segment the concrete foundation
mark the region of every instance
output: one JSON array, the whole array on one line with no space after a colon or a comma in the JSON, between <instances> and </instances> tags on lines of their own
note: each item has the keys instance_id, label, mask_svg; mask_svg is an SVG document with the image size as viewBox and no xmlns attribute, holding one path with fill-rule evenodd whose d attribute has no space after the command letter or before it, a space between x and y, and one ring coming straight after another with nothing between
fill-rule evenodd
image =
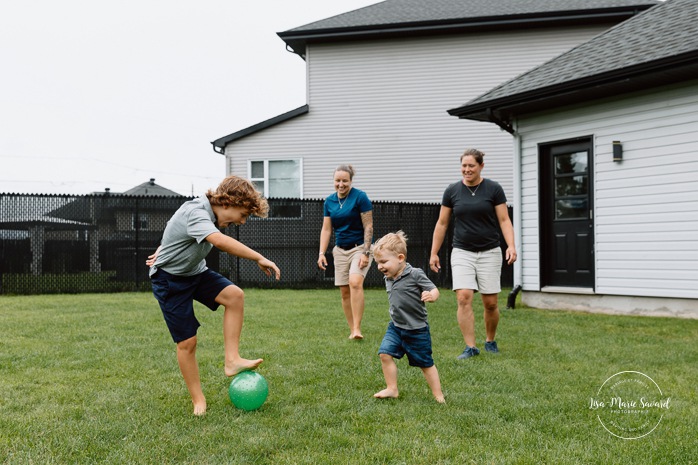
<instances>
[{"instance_id":1,"label":"concrete foundation","mask_svg":"<svg viewBox=\"0 0 698 465\"><path fill-rule=\"evenodd\" d=\"M521 302L527 306L542 309L552 309L621 315L687 318L688 319L698 319L698 299L690 299L640 297L605 295L592 294L590 290L567 288L544 288L541 292L521 291Z\"/></svg>"}]
</instances>

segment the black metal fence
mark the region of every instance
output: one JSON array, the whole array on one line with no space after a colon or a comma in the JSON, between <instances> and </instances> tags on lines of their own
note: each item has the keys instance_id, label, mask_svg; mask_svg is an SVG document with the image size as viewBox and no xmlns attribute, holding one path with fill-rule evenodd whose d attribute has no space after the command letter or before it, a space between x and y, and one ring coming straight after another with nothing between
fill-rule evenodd
<instances>
[{"instance_id":1,"label":"black metal fence","mask_svg":"<svg viewBox=\"0 0 698 465\"><path fill-rule=\"evenodd\" d=\"M0 294L32 294L136 291L151 289L144 260L157 248L166 224L172 215L190 197L131 196L105 193L85 196L0 194ZM251 217L244 226L227 228L225 232L266 256L280 267L283 278L278 282L265 276L254 263L213 250L207 258L208 267L220 272L242 287L281 288L309 288L334 287L334 271L331 254L326 255L330 266L324 272L316 266L319 247L319 238L323 217L323 200L269 199L270 213L268 218ZM450 286L450 255L452 232L448 233L440 254L443 272L436 274L427 269L433 231L439 212L439 204L415 204L374 201L374 238L402 229L408 235L408 261L414 266L423 268L438 286ZM366 287L383 286L383 276L373 265L366 279ZM502 279L503 285L512 286L512 267L504 265Z\"/></svg>"}]
</instances>

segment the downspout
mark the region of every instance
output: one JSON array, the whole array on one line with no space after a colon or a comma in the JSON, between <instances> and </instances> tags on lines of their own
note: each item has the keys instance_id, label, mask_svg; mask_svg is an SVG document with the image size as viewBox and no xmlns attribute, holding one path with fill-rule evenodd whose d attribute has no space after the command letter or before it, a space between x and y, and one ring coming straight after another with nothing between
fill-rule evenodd
<instances>
[{"instance_id":1,"label":"downspout","mask_svg":"<svg viewBox=\"0 0 698 465\"><path fill-rule=\"evenodd\" d=\"M213 151L219 154L225 155L224 147L219 150L217 150L217 148L213 141L212 143L211 141Z\"/></svg>"},{"instance_id":2,"label":"downspout","mask_svg":"<svg viewBox=\"0 0 698 465\"><path fill-rule=\"evenodd\" d=\"M487 119L495 124L513 136L514 176L514 184L513 188L514 194L514 225L515 245L520 254L522 241L521 224L521 165L521 141L518 132L517 123L515 119L510 122L501 118L494 112L492 108L486 108ZM519 258L514 264L514 277L513 288L507 299L507 309L514 309L516 298L522 287L522 267L521 260Z\"/></svg>"},{"instance_id":3,"label":"downspout","mask_svg":"<svg viewBox=\"0 0 698 465\"><path fill-rule=\"evenodd\" d=\"M491 108L487 108L486 113L489 120L497 125L503 130L514 136L515 136L516 132L515 128L508 122L503 120L497 116Z\"/></svg>"},{"instance_id":4,"label":"downspout","mask_svg":"<svg viewBox=\"0 0 698 465\"><path fill-rule=\"evenodd\" d=\"M521 259L523 250L522 243L522 185L521 138L518 129L517 119L514 119L511 123L513 140L514 172L514 184L513 188L514 198L514 225L515 245L517 249L517 259L514 264L514 286L507 300L507 308L515 308L516 297L522 288L522 261Z\"/></svg>"}]
</instances>

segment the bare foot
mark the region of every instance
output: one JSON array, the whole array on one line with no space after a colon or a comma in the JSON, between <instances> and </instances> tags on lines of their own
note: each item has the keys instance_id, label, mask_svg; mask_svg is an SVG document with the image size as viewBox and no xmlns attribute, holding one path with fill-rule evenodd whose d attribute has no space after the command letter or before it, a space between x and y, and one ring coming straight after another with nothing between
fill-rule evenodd
<instances>
[{"instance_id":1,"label":"bare foot","mask_svg":"<svg viewBox=\"0 0 698 465\"><path fill-rule=\"evenodd\" d=\"M263 361L263 359L250 360L246 359L239 358L234 361L226 362L224 369L225 375L229 377L234 376L243 371L252 370L256 369Z\"/></svg>"},{"instance_id":2,"label":"bare foot","mask_svg":"<svg viewBox=\"0 0 698 465\"><path fill-rule=\"evenodd\" d=\"M360 333L352 333L351 335L350 333L349 339L357 340L361 340L363 339L363 335Z\"/></svg>"},{"instance_id":3,"label":"bare foot","mask_svg":"<svg viewBox=\"0 0 698 465\"><path fill-rule=\"evenodd\" d=\"M195 403L194 404L194 410L193 412L195 416L201 416L205 415L207 407L205 400L203 402Z\"/></svg>"},{"instance_id":4,"label":"bare foot","mask_svg":"<svg viewBox=\"0 0 698 465\"><path fill-rule=\"evenodd\" d=\"M398 396L398 392L399 391L386 388L386 389L380 391L373 395L374 398L397 398Z\"/></svg>"},{"instance_id":5,"label":"bare foot","mask_svg":"<svg viewBox=\"0 0 698 465\"><path fill-rule=\"evenodd\" d=\"M435 398L438 403L444 404L446 403L445 399L443 395L435 395Z\"/></svg>"}]
</instances>

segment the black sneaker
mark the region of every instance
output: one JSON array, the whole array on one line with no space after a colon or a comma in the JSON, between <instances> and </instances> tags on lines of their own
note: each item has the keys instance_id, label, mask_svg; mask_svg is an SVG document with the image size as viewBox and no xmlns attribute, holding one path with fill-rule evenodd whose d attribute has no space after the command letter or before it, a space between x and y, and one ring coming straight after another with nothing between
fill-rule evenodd
<instances>
[{"instance_id":1,"label":"black sneaker","mask_svg":"<svg viewBox=\"0 0 698 465\"><path fill-rule=\"evenodd\" d=\"M496 341L488 341L490 342L485 342L485 351L491 353L495 353L495 354L499 353L499 352Z\"/></svg>"},{"instance_id":2,"label":"black sneaker","mask_svg":"<svg viewBox=\"0 0 698 465\"><path fill-rule=\"evenodd\" d=\"M478 348L474 347L466 346L465 350L462 352L463 353L456 358L459 360L463 360L480 354L480 350Z\"/></svg>"}]
</instances>

